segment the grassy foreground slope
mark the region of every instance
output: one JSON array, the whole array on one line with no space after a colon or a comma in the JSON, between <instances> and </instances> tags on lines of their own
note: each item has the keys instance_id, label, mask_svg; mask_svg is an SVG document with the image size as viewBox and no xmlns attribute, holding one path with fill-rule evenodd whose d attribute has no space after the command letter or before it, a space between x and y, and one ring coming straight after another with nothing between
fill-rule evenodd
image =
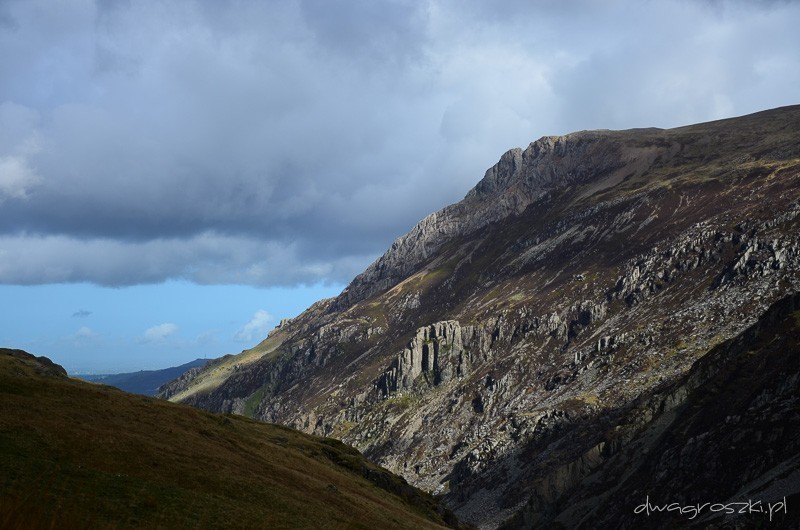
<instances>
[{"instance_id":1,"label":"grassy foreground slope","mask_svg":"<svg viewBox=\"0 0 800 530\"><path fill-rule=\"evenodd\" d=\"M19 350L0 349L0 528L131 527L210 528L231 527L254 528L441 528L445 523L434 500L397 477L365 460L357 451L337 441L305 435L290 429L232 416L214 414L68 378L62 367Z\"/></svg>"}]
</instances>

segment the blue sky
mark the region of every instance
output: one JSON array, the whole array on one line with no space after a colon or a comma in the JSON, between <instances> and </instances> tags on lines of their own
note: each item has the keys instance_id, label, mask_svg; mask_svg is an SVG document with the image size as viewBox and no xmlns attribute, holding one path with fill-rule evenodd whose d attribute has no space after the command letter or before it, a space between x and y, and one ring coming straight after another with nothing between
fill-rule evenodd
<instances>
[{"instance_id":1,"label":"blue sky","mask_svg":"<svg viewBox=\"0 0 800 530\"><path fill-rule=\"evenodd\" d=\"M538 137L594 128L673 127L800 103L800 2L781 0L565 0L356 0L198 1L0 0L0 345L49 356L72 371L110 371L171 366L201 356L235 352L258 343L279 318L295 315L315 300L333 295L425 215L461 199L507 149L526 146Z\"/></svg>"},{"instance_id":2,"label":"blue sky","mask_svg":"<svg viewBox=\"0 0 800 530\"><path fill-rule=\"evenodd\" d=\"M303 286L288 288L221 285L199 286L183 281L169 281L165 283L116 288L100 287L89 284L65 284L30 286L0 286L0 299L6 301L0 307L0 343L50 357L61 364L71 373L112 373L160 368L180 364L202 357L214 358L227 353L237 353L258 343L283 318L296 316L317 299L337 295L344 286L338 285Z\"/></svg>"}]
</instances>

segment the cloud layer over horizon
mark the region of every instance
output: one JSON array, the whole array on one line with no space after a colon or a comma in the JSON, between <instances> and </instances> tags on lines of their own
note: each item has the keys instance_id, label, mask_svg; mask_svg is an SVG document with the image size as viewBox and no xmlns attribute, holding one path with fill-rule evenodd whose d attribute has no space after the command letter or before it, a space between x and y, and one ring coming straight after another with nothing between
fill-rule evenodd
<instances>
[{"instance_id":1,"label":"cloud layer over horizon","mask_svg":"<svg viewBox=\"0 0 800 530\"><path fill-rule=\"evenodd\" d=\"M272 2L128 2L13 0L0 3L0 266L0 283L29 285L70 281L120 287L182 278L201 284L288 285L347 282L425 215L463 197L504 151L544 136L591 128L670 127L795 104L800 83L800 6L797 2L693 1L527 2L361 0L338 3L319 0Z\"/></svg>"}]
</instances>

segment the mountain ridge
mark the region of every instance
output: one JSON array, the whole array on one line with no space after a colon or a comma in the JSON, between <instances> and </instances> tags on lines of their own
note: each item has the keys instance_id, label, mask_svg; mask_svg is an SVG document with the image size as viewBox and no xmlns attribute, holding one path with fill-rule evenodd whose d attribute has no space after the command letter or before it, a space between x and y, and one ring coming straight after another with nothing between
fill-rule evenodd
<instances>
[{"instance_id":1,"label":"mountain ridge","mask_svg":"<svg viewBox=\"0 0 800 530\"><path fill-rule=\"evenodd\" d=\"M800 105L675 129L583 132L541 139L525 148L507 151L461 202L429 215L398 240L336 298L321 301L272 332L262 343L240 355L215 361L189 379L165 386L162 396L212 410L234 412L340 438L423 489L442 494L448 506L467 522L490 529L521 512L533 493L509 466L513 460L534 475L592 459L590 435L581 431L588 418L609 416L662 385L678 382L712 348L741 333L782 297L800 290ZM553 502L566 493L556 481ZM544 460L534 458L537 450L552 455Z\"/></svg>"},{"instance_id":2,"label":"mountain ridge","mask_svg":"<svg viewBox=\"0 0 800 530\"><path fill-rule=\"evenodd\" d=\"M391 287L394 283L383 281L380 270L399 268L400 276L439 247L430 244L430 238L450 236L460 231L469 232L513 214L518 214L542 196L547 184L578 183L588 175L593 178L621 168L613 165L616 159L604 153L592 155L587 153L585 141L603 140L611 136L621 136L632 133L641 133L655 137L663 135L665 140L672 134L703 128L713 128L726 125L732 120L752 120L789 110L796 111L796 105L759 112L742 118L731 118L670 129L644 128L619 131L603 130L586 130L559 136L545 136L531 143L525 150L514 148L505 152L497 163L486 171L485 175L467 194L463 200L431 214L418 223L406 234L397 238L386 252L353 280L337 298L332 310L341 310L375 292ZM568 151L567 145L576 143L581 148L575 157L585 159L576 174L567 174L565 179L558 179L558 171L538 171L530 166L550 154L563 157ZM469 211L471 219L468 223L460 223L459 219L465 210L464 203L473 200L487 200L492 198L499 199L499 204L490 206L485 213ZM526 171L522 189L512 190L508 197L501 197L502 192L507 192L523 167ZM640 167L631 168L642 173L641 163L653 160L658 154L647 153L643 160L636 160L635 153L627 153L630 162L638 162ZM613 185L614 175L606 185ZM372 289L366 289L365 284L373 284Z\"/></svg>"}]
</instances>

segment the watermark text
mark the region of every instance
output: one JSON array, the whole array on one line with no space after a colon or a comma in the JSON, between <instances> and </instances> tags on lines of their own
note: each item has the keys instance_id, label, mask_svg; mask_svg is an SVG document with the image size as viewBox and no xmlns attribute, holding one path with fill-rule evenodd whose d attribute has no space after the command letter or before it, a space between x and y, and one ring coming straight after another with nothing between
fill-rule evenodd
<instances>
[{"instance_id":1,"label":"watermark text","mask_svg":"<svg viewBox=\"0 0 800 530\"><path fill-rule=\"evenodd\" d=\"M761 514L768 517L771 522L774 515L788 513L786 498L775 502L764 502L760 500L753 501L751 498L746 501L721 503L708 503L710 502L683 505L675 502L671 503L658 504L651 502L648 494L645 501L634 509L635 514L644 514L648 515L660 513L675 513L686 516L691 520L703 513L746 514Z\"/></svg>"}]
</instances>

